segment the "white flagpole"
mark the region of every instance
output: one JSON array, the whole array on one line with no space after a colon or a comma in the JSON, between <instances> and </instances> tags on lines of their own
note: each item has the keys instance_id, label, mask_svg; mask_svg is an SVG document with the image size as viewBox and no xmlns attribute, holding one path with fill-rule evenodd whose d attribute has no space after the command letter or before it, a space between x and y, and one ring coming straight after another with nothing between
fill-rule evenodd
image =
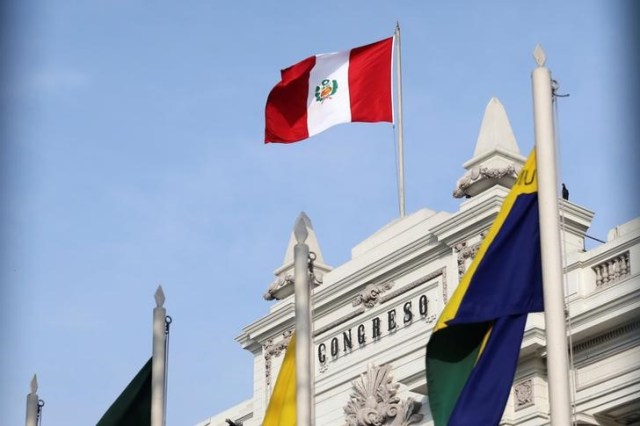
<instances>
[{"instance_id":1,"label":"white flagpole","mask_svg":"<svg viewBox=\"0 0 640 426\"><path fill-rule=\"evenodd\" d=\"M546 57L541 45L537 45L533 53L538 66L532 71L532 83L538 182L538 198L540 221L541 252L546 331L547 361L551 426L565 426L571 424L571 403L570 399L569 374L562 274L560 231L557 186L554 128L551 72L545 67Z\"/></svg>"},{"instance_id":2,"label":"white flagpole","mask_svg":"<svg viewBox=\"0 0 640 426\"><path fill-rule=\"evenodd\" d=\"M309 235L301 213L296 222L294 233L297 243L294 247L295 310L296 356L295 362L296 368L296 425L314 426L315 422L313 415L313 374L311 362L311 320L310 297L310 285L308 275L308 266L309 248L305 241Z\"/></svg>"},{"instance_id":3,"label":"white flagpole","mask_svg":"<svg viewBox=\"0 0 640 426\"><path fill-rule=\"evenodd\" d=\"M166 355L166 339L165 326L166 310L163 306L165 301L165 296L161 286L158 286L155 296L156 306L153 311L153 338L152 361L152 385L151 408L151 426L165 426L165 398L166 386L165 382L166 374L166 367L165 363Z\"/></svg>"},{"instance_id":4,"label":"white flagpole","mask_svg":"<svg viewBox=\"0 0 640 426\"><path fill-rule=\"evenodd\" d=\"M398 22L395 31L395 36L397 56L396 65L397 66L396 73L397 80L398 112L398 181L400 217L405 217L405 203L404 180L404 165L403 142L403 124L402 101L402 83L401 60L401 52L400 27Z\"/></svg>"},{"instance_id":5,"label":"white flagpole","mask_svg":"<svg viewBox=\"0 0 640 426\"><path fill-rule=\"evenodd\" d=\"M37 394L38 385L36 376L34 373L30 386L31 392L27 395L26 412L26 417L25 426L37 426L38 408L39 402L39 398Z\"/></svg>"}]
</instances>

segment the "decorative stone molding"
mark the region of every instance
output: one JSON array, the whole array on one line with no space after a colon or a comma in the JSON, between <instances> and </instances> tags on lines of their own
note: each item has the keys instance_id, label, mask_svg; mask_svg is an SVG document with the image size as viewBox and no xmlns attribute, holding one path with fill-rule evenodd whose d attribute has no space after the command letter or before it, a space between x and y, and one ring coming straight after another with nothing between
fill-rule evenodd
<instances>
[{"instance_id":1,"label":"decorative stone molding","mask_svg":"<svg viewBox=\"0 0 640 426\"><path fill-rule=\"evenodd\" d=\"M355 317L364 313L366 307L362 306L354 311L326 325L314 331L313 335L314 337L319 335Z\"/></svg>"},{"instance_id":2,"label":"decorative stone molding","mask_svg":"<svg viewBox=\"0 0 640 426\"><path fill-rule=\"evenodd\" d=\"M630 265L629 252L627 251L613 258L599 264L593 267L596 277L596 289L606 285L611 284L624 278L630 275L631 266Z\"/></svg>"},{"instance_id":3,"label":"decorative stone molding","mask_svg":"<svg viewBox=\"0 0 640 426\"><path fill-rule=\"evenodd\" d=\"M390 375L391 365L388 364L380 367L370 364L367 373L361 375L359 379L352 382L353 390L350 396L350 400L344 408L346 419L346 426L408 426L418 423L423 419L423 415L419 413L422 404L410 398L402 402L397 395L399 384L395 383Z\"/></svg>"},{"instance_id":4,"label":"decorative stone molding","mask_svg":"<svg viewBox=\"0 0 640 426\"><path fill-rule=\"evenodd\" d=\"M533 383L530 378L515 385L513 389L514 393L514 401L515 411L525 408L534 404Z\"/></svg>"},{"instance_id":5,"label":"decorative stone molding","mask_svg":"<svg viewBox=\"0 0 640 426\"><path fill-rule=\"evenodd\" d=\"M640 329L640 321L634 321L603 334L601 334L584 342L579 343L573 347L574 353L579 354L584 351L591 349L598 346L607 344L613 340L622 337ZM629 341L629 338L625 339Z\"/></svg>"},{"instance_id":6,"label":"decorative stone molding","mask_svg":"<svg viewBox=\"0 0 640 426\"><path fill-rule=\"evenodd\" d=\"M355 306L363 305L368 308L372 308L379 300L380 295L388 290L393 287L396 283L389 281L381 284L370 284L365 287L364 291L355 298L352 302L352 306L357 307Z\"/></svg>"},{"instance_id":7,"label":"decorative stone molding","mask_svg":"<svg viewBox=\"0 0 640 426\"><path fill-rule=\"evenodd\" d=\"M287 285L294 285L294 278L292 275L288 274L282 277L278 277L269 287L263 297L265 300L269 301L277 299L276 294L277 292Z\"/></svg>"},{"instance_id":8,"label":"decorative stone molding","mask_svg":"<svg viewBox=\"0 0 640 426\"><path fill-rule=\"evenodd\" d=\"M461 242L455 245L454 249L457 254L458 275L458 279L461 280L467 268L466 265L468 260L473 260L477 253L483 240L488 232L488 230L485 230L480 233L480 241L472 245L468 245L468 242Z\"/></svg>"},{"instance_id":9,"label":"decorative stone molding","mask_svg":"<svg viewBox=\"0 0 640 426\"><path fill-rule=\"evenodd\" d=\"M443 302L445 306L448 301L448 294L447 277L446 268L441 268L442 284Z\"/></svg>"},{"instance_id":10,"label":"decorative stone molding","mask_svg":"<svg viewBox=\"0 0 640 426\"><path fill-rule=\"evenodd\" d=\"M271 359L280 355L288 346L290 342L293 330L287 330L282 333L283 339L278 343L274 345L273 339L269 339L264 343L263 348L263 354L265 361L265 381L268 388L271 386L271 368L272 364Z\"/></svg>"},{"instance_id":11,"label":"decorative stone molding","mask_svg":"<svg viewBox=\"0 0 640 426\"><path fill-rule=\"evenodd\" d=\"M402 287L384 295L380 297L380 305L411 290L441 275L445 276L445 267L440 269L414 281ZM443 279L443 286L444 284L444 277Z\"/></svg>"},{"instance_id":12,"label":"decorative stone molding","mask_svg":"<svg viewBox=\"0 0 640 426\"><path fill-rule=\"evenodd\" d=\"M290 274L286 274L278 277L271 283L263 297L266 301L277 300L281 300L293 294L295 281L294 276ZM309 261L309 282L314 288L322 284L324 275L314 269L313 259ZM286 287L289 287L284 291L282 290Z\"/></svg>"},{"instance_id":13,"label":"decorative stone molding","mask_svg":"<svg viewBox=\"0 0 640 426\"><path fill-rule=\"evenodd\" d=\"M509 164L508 166L503 168L475 167L466 173L457 183L457 187L453 192L453 197L458 198L468 197L470 196L467 191L470 187L476 183L486 179L497 180L508 177L516 178L516 170L515 165Z\"/></svg>"}]
</instances>

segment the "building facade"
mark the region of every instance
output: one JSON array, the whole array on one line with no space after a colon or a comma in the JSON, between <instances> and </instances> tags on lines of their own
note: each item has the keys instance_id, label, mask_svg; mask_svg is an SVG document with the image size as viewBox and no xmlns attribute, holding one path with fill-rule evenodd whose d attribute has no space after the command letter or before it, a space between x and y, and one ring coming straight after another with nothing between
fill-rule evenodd
<instances>
[{"instance_id":1,"label":"building facade","mask_svg":"<svg viewBox=\"0 0 640 426\"><path fill-rule=\"evenodd\" d=\"M432 425L426 394L425 348L435 321L475 255L525 159L520 152L506 114L498 99L491 99L486 109L473 157L462 166L466 169L452 195L464 200L455 214L423 209L392 222L353 248L351 260L333 269L326 265L310 220L304 217L309 234L307 242L315 256L313 264L313 350L315 374L315 417L317 426ZM606 242L585 251L585 238L594 213L568 200L560 200L566 305L575 425L640 425L640 218L611 229ZM251 399L203 421L196 426L226 426L226 418L242 426L260 426L294 325L293 278L293 246L295 242L292 234L282 266L275 270L276 277L264 297L272 303L269 314L246 326L236 341L253 354L254 387ZM549 423L544 314L529 314L514 384L500 425L545 425Z\"/></svg>"}]
</instances>

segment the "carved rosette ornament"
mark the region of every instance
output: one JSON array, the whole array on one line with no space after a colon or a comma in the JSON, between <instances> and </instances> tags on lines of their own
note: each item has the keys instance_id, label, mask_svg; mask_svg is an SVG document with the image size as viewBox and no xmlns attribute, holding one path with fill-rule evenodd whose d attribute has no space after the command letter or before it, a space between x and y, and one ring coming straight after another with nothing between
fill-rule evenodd
<instances>
[{"instance_id":1,"label":"carved rosette ornament","mask_svg":"<svg viewBox=\"0 0 640 426\"><path fill-rule=\"evenodd\" d=\"M395 283L391 281L380 284L370 284L366 286L362 293L359 294L352 302L352 306L357 307L355 306L363 305L368 308L372 308L379 300L380 295L393 287Z\"/></svg>"},{"instance_id":2,"label":"carved rosette ornament","mask_svg":"<svg viewBox=\"0 0 640 426\"><path fill-rule=\"evenodd\" d=\"M353 390L348 403L344 409L346 416L346 426L409 426L421 421L423 417L419 412L422 404L408 397L404 402L396 395L400 384L394 383L390 374L391 364L378 367L369 364L367 373L361 375L359 379L352 382Z\"/></svg>"}]
</instances>

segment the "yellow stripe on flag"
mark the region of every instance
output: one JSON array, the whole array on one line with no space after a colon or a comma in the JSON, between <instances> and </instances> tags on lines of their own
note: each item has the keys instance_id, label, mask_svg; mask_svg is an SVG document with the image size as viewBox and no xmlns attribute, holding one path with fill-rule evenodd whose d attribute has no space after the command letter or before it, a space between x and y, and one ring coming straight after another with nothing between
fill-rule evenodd
<instances>
[{"instance_id":1,"label":"yellow stripe on flag","mask_svg":"<svg viewBox=\"0 0 640 426\"><path fill-rule=\"evenodd\" d=\"M517 179L505 200L493 224L490 228L488 233L482 242L478 252L449 301L442 312L434 328L434 332L445 328L448 321L454 318L476 270L488 249L498 233L509 214L518 196L522 194L528 194L536 192L538 188L537 180L536 154L534 149L520 172Z\"/></svg>"},{"instance_id":2,"label":"yellow stripe on flag","mask_svg":"<svg viewBox=\"0 0 640 426\"><path fill-rule=\"evenodd\" d=\"M296 426L296 401L295 346L295 335L294 333L289 344L272 393L262 426Z\"/></svg>"}]
</instances>

